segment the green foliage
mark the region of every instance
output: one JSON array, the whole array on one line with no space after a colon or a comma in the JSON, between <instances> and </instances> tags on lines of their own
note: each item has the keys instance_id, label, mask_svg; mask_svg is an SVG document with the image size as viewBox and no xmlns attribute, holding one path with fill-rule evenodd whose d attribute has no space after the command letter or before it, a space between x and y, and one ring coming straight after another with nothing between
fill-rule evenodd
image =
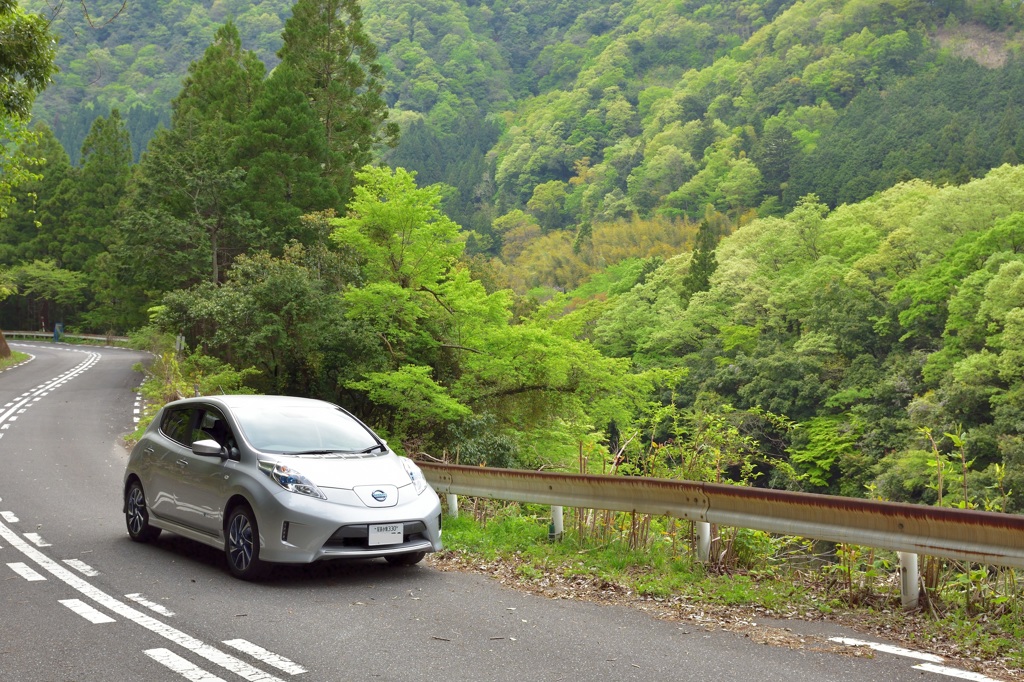
<instances>
[{"instance_id":1,"label":"green foliage","mask_svg":"<svg viewBox=\"0 0 1024 682\"><path fill-rule=\"evenodd\" d=\"M25 12L15 0L1 0L0 5L0 35L4 36L0 44L0 218L5 218L10 207L16 199L12 194L18 187L40 179L38 168L46 160L32 154L25 148L36 141L36 136L28 130L29 114L37 94L49 84L56 69L54 62L56 51L45 17Z\"/></svg>"},{"instance_id":2,"label":"green foliage","mask_svg":"<svg viewBox=\"0 0 1024 682\"><path fill-rule=\"evenodd\" d=\"M37 94L48 85L55 70L54 59L57 52L46 19L41 15L27 13L15 0L3 0L0 4L0 32L4 37L0 49L0 120L22 119L27 117Z\"/></svg>"},{"instance_id":3,"label":"green foliage","mask_svg":"<svg viewBox=\"0 0 1024 682\"><path fill-rule=\"evenodd\" d=\"M362 380L348 383L349 388L365 392L371 402L391 412L386 433L400 440L407 439L419 429L425 428L430 429L468 416L471 412L468 408L449 396L444 388L430 378L431 368L426 366L404 365L391 372L371 372Z\"/></svg>"},{"instance_id":4,"label":"green foliage","mask_svg":"<svg viewBox=\"0 0 1024 682\"><path fill-rule=\"evenodd\" d=\"M328 153L325 172L333 180L338 196L347 199L352 191L355 171L371 161L374 148L381 144L394 145L400 132L395 124L384 124L389 114L383 96L383 69L377 61L377 48L365 31L362 22L362 10L357 0L299 0L294 6L282 34L283 44L277 55L295 78L299 91L308 98L314 113L313 119L322 123Z\"/></svg>"}]
</instances>

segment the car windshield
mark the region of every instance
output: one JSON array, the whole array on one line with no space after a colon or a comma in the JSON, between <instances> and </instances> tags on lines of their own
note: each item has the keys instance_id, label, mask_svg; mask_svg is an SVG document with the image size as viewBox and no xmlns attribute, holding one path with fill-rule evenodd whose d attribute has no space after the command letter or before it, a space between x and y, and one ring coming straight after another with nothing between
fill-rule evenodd
<instances>
[{"instance_id":1,"label":"car windshield","mask_svg":"<svg viewBox=\"0 0 1024 682\"><path fill-rule=\"evenodd\" d=\"M234 415L245 437L256 449L267 452L290 454L313 454L337 452L371 452L377 449L384 451L379 442L368 429L352 417L338 408L326 406L279 407L244 406L234 410Z\"/></svg>"}]
</instances>

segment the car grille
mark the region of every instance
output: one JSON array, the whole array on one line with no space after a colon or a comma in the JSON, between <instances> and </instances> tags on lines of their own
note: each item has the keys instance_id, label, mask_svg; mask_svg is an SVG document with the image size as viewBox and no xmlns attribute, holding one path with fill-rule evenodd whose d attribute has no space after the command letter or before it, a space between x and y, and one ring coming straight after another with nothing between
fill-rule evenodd
<instances>
[{"instance_id":1,"label":"car grille","mask_svg":"<svg viewBox=\"0 0 1024 682\"><path fill-rule=\"evenodd\" d=\"M355 525L343 526L334 532L324 545L325 548L356 548L371 549L368 542L368 525ZM404 530L403 543L427 540L425 523L421 521L404 522ZM379 549L382 547L374 547L373 549Z\"/></svg>"}]
</instances>

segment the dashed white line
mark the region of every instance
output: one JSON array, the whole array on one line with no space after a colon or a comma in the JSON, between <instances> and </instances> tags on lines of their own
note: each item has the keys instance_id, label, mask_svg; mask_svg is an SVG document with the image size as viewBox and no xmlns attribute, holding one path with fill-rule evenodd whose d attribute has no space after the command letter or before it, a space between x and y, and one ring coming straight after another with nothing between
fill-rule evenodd
<instances>
[{"instance_id":1,"label":"dashed white line","mask_svg":"<svg viewBox=\"0 0 1024 682\"><path fill-rule=\"evenodd\" d=\"M209 673L167 649L159 648L144 651L148 656L175 672L181 675L192 682L225 682L223 679Z\"/></svg>"},{"instance_id":2,"label":"dashed white line","mask_svg":"<svg viewBox=\"0 0 1024 682\"><path fill-rule=\"evenodd\" d=\"M99 571L94 569L83 561L76 559L65 559L64 563L88 577L95 577L99 575Z\"/></svg>"},{"instance_id":3,"label":"dashed white line","mask_svg":"<svg viewBox=\"0 0 1024 682\"><path fill-rule=\"evenodd\" d=\"M91 606L77 599L58 600L59 602L71 610L94 624L100 624L117 622L115 620Z\"/></svg>"},{"instance_id":4,"label":"dashed white line","mask_svg":"<svg viewBox=\"0 0 1024 682\"><path fill-rule=\"evenodd\" d=\"M42 538L39 534L35 533L26 533L25 537L38 547L48 547L53 545Z\"/></svg>"},{"instance_id":5,"label":"dashed white line","mask_svg":"<svg viewBox=\"0 0 1024 682\"><path fill-rule=\"evenodd\" d=\"M282 656L275 654L244 639L224 640L224 644L250 655L256 659L281 670L291 675L296 675L308 672L305 668Z\"/></svg>"},{"instance_id":6,"label":"dashed white line","mask_svg":"<svg viewBox=\"0 0 1024 682\"><path fill-rule=\"evenodd\" d=\"M143 595L138 593L134 593L132 594L126 594L125 597L149 609L166 617L173 617L174 613L162 605L150 600Z\"/></svg>"},{"instance_id":7,"label":"dashed white line","mask_svg":"<svg viewBox=\"0 0 1024 682\"><path fill-rule=\"evenodd\" d=\"M0 523L0 535L19 551L55 577L106 609L171 641L201 657L251 682L283 682L279 679L190 635L167 625L110 596L79 577L29 544L6 526Z\"/></svg>"},{"instance_id":8,"label":"dashed white line","mask_svg":"<svg viewBox=\"0 0 1024 682\"><path fill-rule=\"evenodd\" d=\"M8 567L27 581L44 581L47 579L24 563L17 562L15 563L7 563Z\"/></svg>"},{"instance_id":9,"label":"dashed white line","mask_svg":"<svg viewBox=\"0 0 1024 682\"><path fill-rule=\"evenodd\" d=\"M943 675L960 679L971 680L977 682L997 682L999 681L982 674L950 668L929 663L914 666L914 669Z\"/></svg>"},{"instance_id":10,"label":"dashed white line","mask_svg":"<svg viewBox=\"0 0 1024 682\"><path fill-rule=\"evenodd\" d=\"M4 520L10 523L17 523L19 520L17 516L11 511L1 511L0 515Z\"/></svg>"}]
</instances>

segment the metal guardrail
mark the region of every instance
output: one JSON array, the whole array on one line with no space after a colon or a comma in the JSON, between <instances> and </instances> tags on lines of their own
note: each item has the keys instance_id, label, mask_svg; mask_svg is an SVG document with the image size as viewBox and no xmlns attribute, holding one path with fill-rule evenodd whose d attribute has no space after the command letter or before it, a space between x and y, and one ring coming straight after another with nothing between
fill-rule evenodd
<instances>
[{"instance_id":1,"label":"metal guardrail","mask_svg":"<svg viewBox=\"0 0 1024 682\"><path fill-rule=\"evenodd\" d=\"M475 496L534 503L664 515L696 521L917 554L1020 568L1024 568L1024 516L969 510L942 508L707 483L635 477L581 475L421 463L425 477L439 493Z\"/></svg>"},{"instance_id":2,"label":"metal guardrail","mask_svg":"<svg viewBox=\"0 0 1024 682\"><path fill-rule=\"evenodd\" d=\"M102 335L61 333L59 338L93 341L101 341L106 343L127 342L129 337ZM17 331L11 331L3 330L4 337L8 339L25 338L43 338L53 340L54 336L53 332Z\"/></svg>"}]
</instances>

